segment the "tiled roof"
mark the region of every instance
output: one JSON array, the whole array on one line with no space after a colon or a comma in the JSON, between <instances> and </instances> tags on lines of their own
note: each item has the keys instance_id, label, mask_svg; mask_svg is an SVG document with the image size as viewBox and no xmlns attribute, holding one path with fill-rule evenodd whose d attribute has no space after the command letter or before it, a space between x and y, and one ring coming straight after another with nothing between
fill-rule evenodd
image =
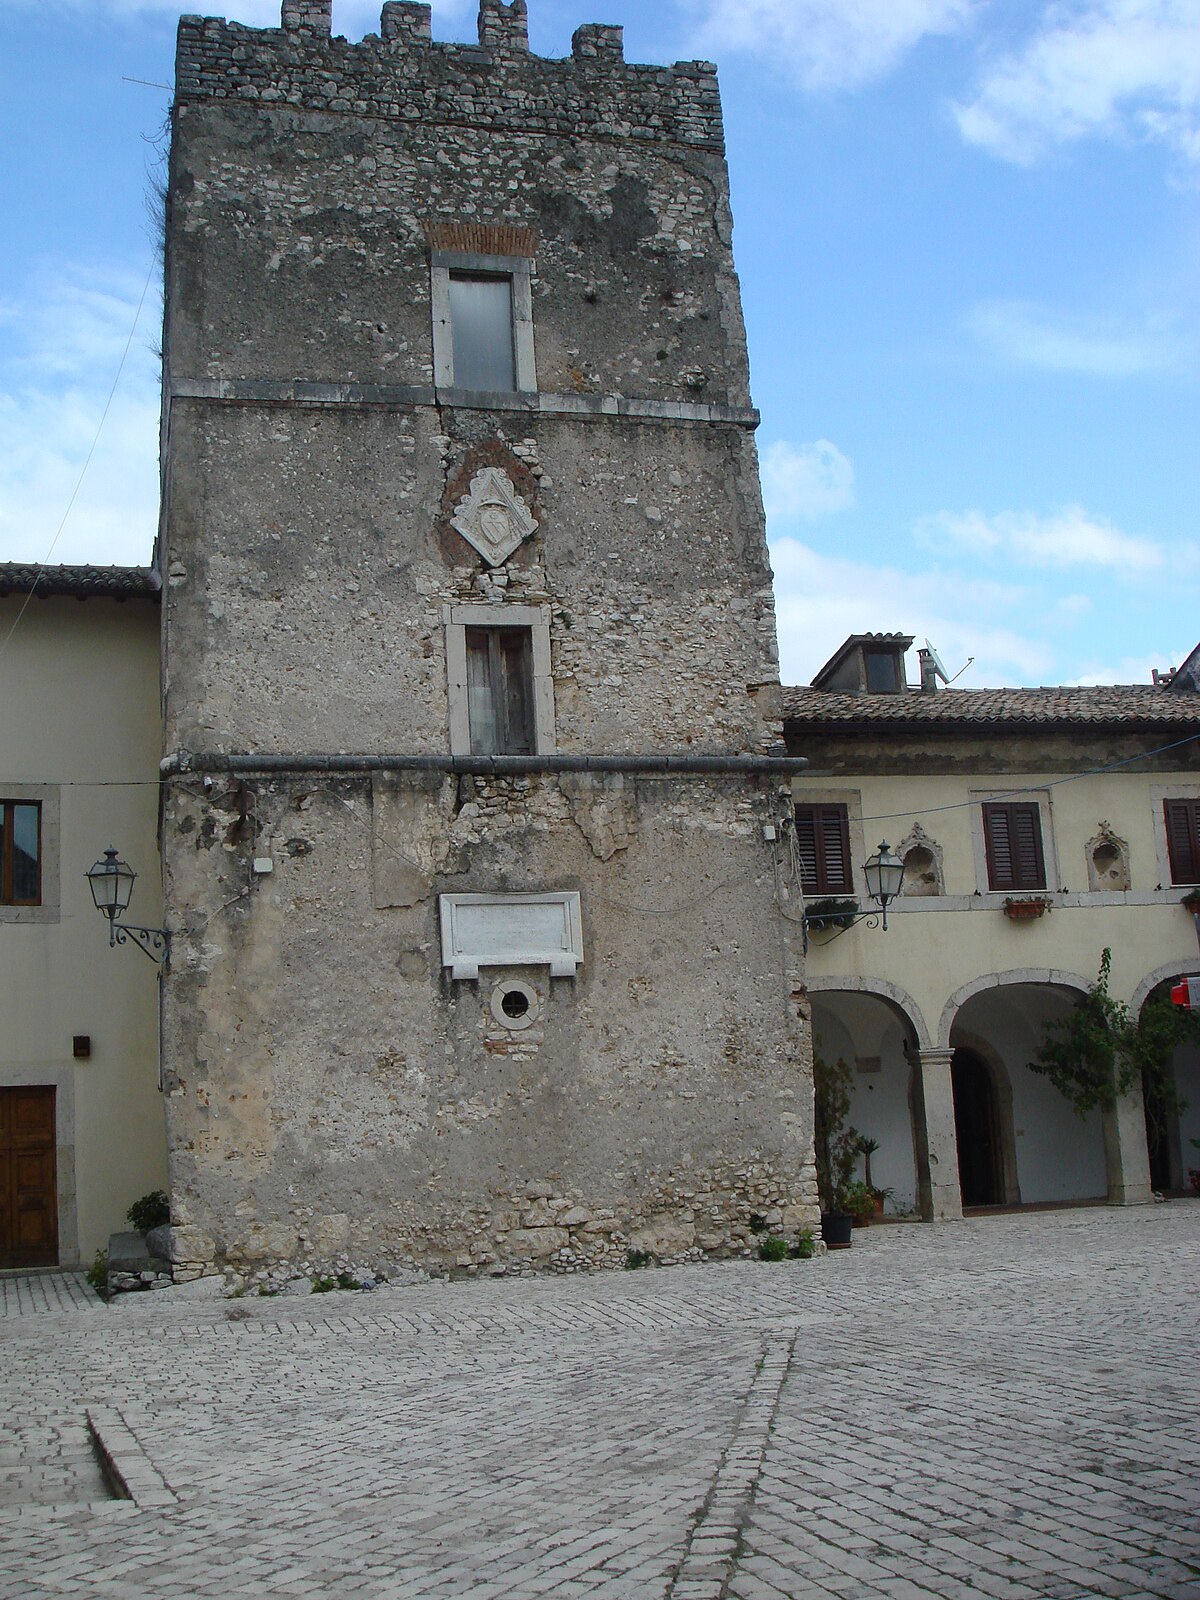
<instances>
[{"instance_id":1,"label":"tiled roof","mask_svg":"<svg viewBox=\"0 0 1200 1600\"><path fill-rule=\"evenodd\" d=\"M137 598L159 598L162 578L154 568L77 565L41 565L33 563L0 563L0 597L33 593L35 597L68 596L78 598L105 597L118 599Z\"/></svg>"},{"instance_id":2,"label":"tiled roof","mask_svg":"<svg viewBox=\"0 0 1200 1600\"><path fill-rule=\"evenodd\" d=\"M930 694L912 690L901 694L864 694L836 693L803 687L783 688L784 721L809 727L865 727L904 725L923 728L976 726L1013 728L1060 725L1087 725L1113 727L1136 725L1200 726L1200 693L1172 693L1159 685L1119 685L1074 688L1060 687L967 690L943 689Z\"/></svg>"}]
</instances>

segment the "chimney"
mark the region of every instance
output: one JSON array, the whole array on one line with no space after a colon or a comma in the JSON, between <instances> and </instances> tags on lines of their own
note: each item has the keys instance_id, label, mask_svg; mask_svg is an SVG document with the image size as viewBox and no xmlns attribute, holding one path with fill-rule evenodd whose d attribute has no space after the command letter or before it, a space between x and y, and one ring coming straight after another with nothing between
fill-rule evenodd
<instances>
[{"instance_id":1,"label":"chimney","mask_svg":"<svg viewBox=\"0 0 1200 1600\"><path fill-rule=\"evenodd\" d=\"M934 662L933 653L929 648L923 647L918 649L918 655L920 667L920 688L922 693L936 693L938 686L938 673Z\"/></svg>"}]
</instances>

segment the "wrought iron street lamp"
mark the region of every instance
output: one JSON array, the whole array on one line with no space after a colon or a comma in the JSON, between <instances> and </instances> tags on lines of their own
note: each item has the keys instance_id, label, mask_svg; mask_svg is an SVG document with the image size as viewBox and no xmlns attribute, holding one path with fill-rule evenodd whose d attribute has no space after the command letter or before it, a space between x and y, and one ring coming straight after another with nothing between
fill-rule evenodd
<instances>
[{"instance_id":1,"label":"wrought iron street lamp","mask_svg":"<svg viewBox=\"0 0 1200 1600\"><path fill-rule=\"evenodd\" d=\"M901 892L904 875L904 862L884 841L864 863L863 868L868 893L882 915L882 928L887 931L887 907ZM828 931L831 927L836 929L832 939L863 921L870 927L879 926L879 916L873 911L861 912L855 900L839 903L830 901L811 915L806 913L802 920L805 954L807 954L810 930Z\"/></svg>"},{"instance_id":2,"label":"wrought iron street lamp","mask_svg":"<svg viewBox=\"0 0 1200 1600\"><path fill-rule=\"evenodd\" d=\"M864 871L868 892L881 908L883 931L887 930L887 908L889 903L898 896L902 888L904 873L904 861L893 852L886 841L880 844L875 853L864 862Z\"/></svg>"},{"instance_id":3,"label":"wrought iron street lamp","mask_svg":"<svg viewBox=\"0 0 1200 1600\"><path fill-rule=\"evenodd\" d=\"M165 929L144 927L125 923L119 920L128 908L137 874L119 856L115 848L110 847L86 874L95 907L108 918L110 947L132 941L155 962L169 965L169 935Z\"/></svg>"}]
</instances>

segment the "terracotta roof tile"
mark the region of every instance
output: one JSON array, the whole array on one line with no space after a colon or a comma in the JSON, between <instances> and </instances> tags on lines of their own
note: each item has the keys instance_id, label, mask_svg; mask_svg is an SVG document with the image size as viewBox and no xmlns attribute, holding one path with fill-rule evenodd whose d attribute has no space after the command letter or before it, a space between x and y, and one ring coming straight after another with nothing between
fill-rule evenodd
<instances>
[{"instance_id":1,"label":"terracotta roof tile","mask_svg":"<svg viewBox=\"0 0 1200 1600\"><path fill-rule=\"evenodd\" d=\"M856 725L860 727L895 725L929 728L944 726L1014 727L1064 724L1113 726L1145 724L1200 727L1200 693L1170 693L1161 685L1109 685L1092 687L1052 687L966 690L944 689L935 693L869 694L838 693L797 687L782 689L784 721L809 726Z\"/></svg>"},{"instance_id":2,"label":"terracotta roof tile","mask_svg":"<svg viewBox=\"0 0 1200 1600\"><path fill-rule=\"evenodd\" d=\"M70 596L82 599L95 597L159 599L162 578L154 568L77 565L41 565L34 563L0 563L0 597L33 593L35 597Z\"/></svg>"}]
</instances>

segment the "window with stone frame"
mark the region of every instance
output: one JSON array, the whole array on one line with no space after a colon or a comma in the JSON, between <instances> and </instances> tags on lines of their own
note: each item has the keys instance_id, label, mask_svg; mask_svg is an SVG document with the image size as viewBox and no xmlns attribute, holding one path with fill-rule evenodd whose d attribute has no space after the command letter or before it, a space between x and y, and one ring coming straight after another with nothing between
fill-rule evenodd
<instances>
[{"instance_id":1,"label":"window with stone frame","mask_svg":"<svg viewBox=\"0 0 1200 1600\"><path fill-rule=\"evenodd\" d=\"M532 258L458 250L433 249L431 253L434 376L436 386L481 394L503 394L536 391L531 282L533 265Z\"/></svg>"},{"instance_id":2,"label":"window with stone frame","mask_svg":"<svg viewBox=\"0 0 1200 1600\"><path fill-rule=\"evenodd\" d=\"M1194 885L1200 883L1200 799L1169 799L1164 801L1164 818L1172 885Z\"/></svg>"},{"instance_id":3,"label":"window with stone frame","mask_svg":"<svg viewBox=\"0 0 1200 1600\"><path fill-rule=\"evenodd\" d=\"M450 747L452 754L552 754L557 753L548 607L507 604L455 604L444 608Z\"/></svg>"},{"instance_id":4,"label":"window with stone frame","mask_svg":"<svg viewBox=\"0 0 1200 1600\"><path fill-rule=\"evenodd\" d=\"M41 803L16 800L0 800L0 904L8 906L37 906L41 904Z\"/></svg>"},{"instance_id":5,"label":"window with stone frame","mask_svg":"<svg viewBox=\"0 0 1200 1600\"><path fill-rule=\"evenodd\" d=\"M985 802L982 807L984 835L989 885L992 890L1016 891L1043 890L1047 887L1040 810L1037 803Z\"/></svg>"},{"instance_id":6,"label":"window with stone frame","mask_svg":"<svg viewBox=\"0 0 1200 1600\"><path fill-rule=\"evenodd\" d=\"M842 804L797 805L794 814L795 836L802 888L805 895L850 893L854 890L850 850L848 808Z\"/></svg>"}]
</instances>

